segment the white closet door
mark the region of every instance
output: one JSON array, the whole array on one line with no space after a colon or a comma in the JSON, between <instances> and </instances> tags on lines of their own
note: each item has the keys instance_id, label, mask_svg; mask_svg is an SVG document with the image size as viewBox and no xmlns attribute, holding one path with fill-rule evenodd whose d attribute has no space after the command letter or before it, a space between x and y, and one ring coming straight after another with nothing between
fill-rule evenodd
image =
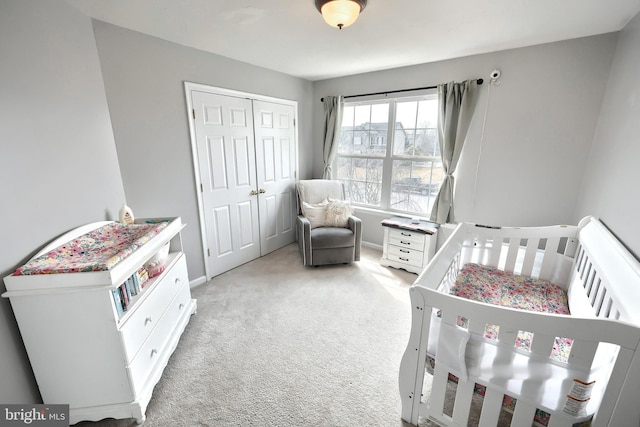
<instances>
[{"instance_id":1,"label":"white closet door","mask_svg":"<svg viewBox=\"0 0 640 427\"><path fill-rule=\"evenodd\" d=\"M295 108L290 105L254 100L254 111L257 181L258 180L261 251L263 255L295 241L296 193L295 180L296 155L295 134Z\"/></svg>"},{"instance_id":2,"label":"white closet door","mask_svg":"<svg viewBox=\"0 0 640 427\"><path fill-rule=\"evenodd\" d=\"M197 91L191 91L196 144L201 185L203 210L207 244L205 257L209 275L214 276L260 256L259 225L254 134L253 127L252 100Z\"/></svg>"}]
</instances>

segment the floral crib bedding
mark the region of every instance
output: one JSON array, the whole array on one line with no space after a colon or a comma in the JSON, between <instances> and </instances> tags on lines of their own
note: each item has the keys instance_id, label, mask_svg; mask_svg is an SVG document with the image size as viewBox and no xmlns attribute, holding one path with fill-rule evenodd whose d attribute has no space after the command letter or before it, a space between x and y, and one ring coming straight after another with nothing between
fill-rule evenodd
<instances>
[{"instance_id":1,"label":"floral crib bedding","mask_svg":"<svg viewBox=\"0 0 640 427\"><path fill-rule=\"evenodd\" d=\"M457 296L472 300L500 306L537 312L570 315L567 292L559 286L547 281L509 273L496 268L471 263L463 266L450 293ZM550 356L552 360L567 363L572 342L569 338L556 337L552 352ZM533 337L531 333L524 331L519 331L515 344L516 348L526 351L530 351ZM499 325L486 325L484 337L491 340L497 339L499 334ZM467 320L463 318L458 318L458 326L467 327Z\"/></svg>"},{"instance_id":2,"label":"floral crib bedding","mask_svg":"<svg viewBox=\"0 0 640 427\"><path fill-rule=\"evenodd\" d=\"M163 221L154 223L132 224L109 223L64 244L42 255L31 260L17 269L13 274L14 276L81 272L104 271L110 270L115 265L129 256L139 248L150 240L168 225L170 221Z\"/></svg>"}]
</instances>

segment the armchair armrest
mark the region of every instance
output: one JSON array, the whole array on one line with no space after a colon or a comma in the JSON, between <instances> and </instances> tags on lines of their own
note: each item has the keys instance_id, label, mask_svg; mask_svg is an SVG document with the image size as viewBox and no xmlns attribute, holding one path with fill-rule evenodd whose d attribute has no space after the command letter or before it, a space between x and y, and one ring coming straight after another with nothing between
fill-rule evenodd
<instances>
[{"instance_id":1,"label":"armchair armrest","mask_svg":"<svg viewBox=\"0 0 640 427\"><path fill-rule=\"evenodd\" d=\"M350 215L348 219L348 226L353 232L355 236L355 242L354 261L360 261L360 252L362 236L362 223L360 219L354 215Z\"/></svg>"},{"instance_id":2,"label":"armchair armrest","mask_svg":"<svg viewBox=\"0 0 640 427\"><path fill-rule=\"evenodd\" d=\"M311 228L310 221L305 217L301 215L298 215L296 223L297 223L298 241L299 250L303 257L303 265L311 265L311 241L310 234Z\"/></svg>"}]
</instances>

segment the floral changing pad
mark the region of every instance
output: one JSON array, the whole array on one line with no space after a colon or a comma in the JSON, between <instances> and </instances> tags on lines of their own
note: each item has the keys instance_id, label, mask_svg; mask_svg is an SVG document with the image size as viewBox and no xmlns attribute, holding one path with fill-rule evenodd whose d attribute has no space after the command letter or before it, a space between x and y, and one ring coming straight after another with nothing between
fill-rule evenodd
<instances>
[{"instance_id":1,"label":"floral changing pad","mask_svg":"<svg viewBox=\"0 0 640 427\"><path fill-rule=\"evenodd\" d=\"M109 223L62 245L38 257L31 260L13 273L14 276L98 271L105 271L110 269L115 265L132 254L136 250L146 243L168 225L169 220L156 223L144 224L131 224Z\"/></svg>"}]
</instances>

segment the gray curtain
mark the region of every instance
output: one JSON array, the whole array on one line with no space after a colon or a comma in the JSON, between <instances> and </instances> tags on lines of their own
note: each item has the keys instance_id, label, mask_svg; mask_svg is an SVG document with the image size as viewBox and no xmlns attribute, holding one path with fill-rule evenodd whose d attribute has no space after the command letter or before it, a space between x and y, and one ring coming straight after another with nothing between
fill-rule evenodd
<instances>
[{"instance_id":1,"label":"gray curtain","mask_svg":"<svg viewBox=\"0 0 640 427\"><path fill-rule=\"evenodd\" d=\"M438 127L439 143L443 166L446 174L433 206L430 219L435 222L440 223L455 222L454 214L453 199L455 179L453 175L456 169L473 115L477 96L477 80L470 80L462 83L452 82L438 85L439 108Z\"/></svg>"},{"instance_id":2,"label":"gray curtain","mask_svg":"<svg viewBox=\"0 0 640 427\"><path fill-rule=\"evenodd\" d=\"M343 96L325 96L324 99L325 125L324 132L323 158L324 162L323 179L333 179L332 165L337 153L339 142L339 133L342 121L343 103Z\"/></svg>"}]
</instances>

